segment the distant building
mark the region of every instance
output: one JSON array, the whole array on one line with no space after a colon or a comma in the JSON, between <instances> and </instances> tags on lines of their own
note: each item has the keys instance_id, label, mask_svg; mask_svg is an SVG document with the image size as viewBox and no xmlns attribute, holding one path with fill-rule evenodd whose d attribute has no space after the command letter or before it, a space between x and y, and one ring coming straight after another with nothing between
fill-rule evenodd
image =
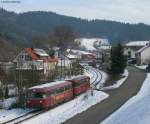
<instances>
[{"instance_id":1,"label":"distant building","mask_svg":"<svg viewBox=\"0 0 150 124\"><path fill-rule=\"evenodd\" d=\"M96 59L96 54L90 52L78 50L70 49L68 49L67 52L69 53L68 56L69 57L71 58L72 56L72 59L78 59L84 61L91 61Z\"/></svg>"},{"instance_id":2,"label":"distant building","mask_svg":"<svg viewBox=\"0 0 150 124\"><path fill-rule=\"evenodd\" d=\"M60 67L64 68L68 68L68 69L72 67L72 60L71 60L66 56L61 56L60 58L59 56L57 67L58 67L62 68Z\"/></svg>"},{"instance_id":3,"label":"distant building","mask_svg":"<svg viewBox=\"0 0 150 124\"><path fill-rule=\"evenodd\" d=\"M59 60L55 57L51 57L42 49L30 48L26 48L18 54L14 60L14 62L16 65L16 69L23 70L29 70L33 68L33 67L44 72L44 74L50 73L48 72L54 70L58 61Z\"/></svg>"},{"instance_id":4,"label":"distant building","mask_svg":"<svg viewBox=\"0 0 150 124\"><path fill-rule=\"evenodd\" d=\"M139 65L146 64L150 63L150 45L147 45L143 47L136 52L136 56L137 64Z\"/></svg>"},{"instance_id":5,"label":"distant building","mask_svg":"<svg viewBox=\"0 0 150 124\"><path fill-rule=\"evenodd\" d=\"M132 42L128 42L128 43L124 45L124 56L125 54L128 58L129 59L135 59L136 57L136 52L140 49L149 44L149 41L130 41Z\"/></svg>"}]
</instances>

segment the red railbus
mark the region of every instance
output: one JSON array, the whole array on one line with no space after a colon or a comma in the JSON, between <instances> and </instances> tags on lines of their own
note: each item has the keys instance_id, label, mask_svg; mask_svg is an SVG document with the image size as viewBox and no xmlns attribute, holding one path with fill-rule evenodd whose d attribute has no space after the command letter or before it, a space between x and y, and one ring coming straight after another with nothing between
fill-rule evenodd
<instances>
[{"instance_id":1,"label":"red railbus","mask_svg":"<svg viewBox=\"0 0 150 124\"><path fill-rule=\"evenodd\" d=\"M32 87L28 89L27 94L27 101L26 103L27 107L32 108L37 108L46 109L51 108L63 102L68 101L74 97L78 95L87 91L90 87L90 78L91 77L82 75L83 76L77 76L70 80L54 82L49 83L37 86Z\"/></svg>"},{"instance_id":2,"label":"red railbus","mask_svg":"<svg viewBox=\"0 0 150 124\"><path fill-rule=\"evenodd\" d=\"M27 107L34 108L42 108L44 109L51 108L56 105L65 101L67 101L73 98L73 92L72 83L68 81L61 81L59 82L54 82L50 83L37 86L30 88L29 87L27 98Z\"/></svg>"},{"instance_id":3,"label":"red railbus","mask_svg":"<svg viewBox=\"0 0 150 124\"><path fill-rule=\"evenodd\" d=\"M90 77L89 76L81 75L82 76L77 76L71 80L68 81L72 82L73 88L73 93L75 96L87 91L89 88L90 90Z\"/></svg>"}]
</instances>

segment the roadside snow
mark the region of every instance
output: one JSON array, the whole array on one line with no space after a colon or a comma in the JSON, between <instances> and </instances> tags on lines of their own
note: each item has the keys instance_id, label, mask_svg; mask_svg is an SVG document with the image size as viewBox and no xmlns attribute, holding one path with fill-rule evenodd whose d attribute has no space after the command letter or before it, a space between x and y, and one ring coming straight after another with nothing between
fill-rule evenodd
<instances>
[{"instance_id":1,"label":"roadside snow","mask_svg":"<svg viewBox=\"0 0 150 124\"><path fill-rule=\"evenodd\" d=\"M72 100L57 107L41 115L37 116L36 117L31 119L31 120L24 122L24 124L34 124L32 123L37 124L59 124L65 121L79 113L80 113L86 110L92 106L100 102L108 97L108 94L105 93L100 91L93 91L93 96L91 96L91 91L86 92L88 93L83 94Z\"/></svg>"},{"instance_id":2,"label":"roadside snow","mask_svg":"<svg viewBox=\"0 0 150 124\"><path fill-rule=\"evenodd\" d=\"M148 74L146 79L145 80L141 89L137 95L133 97L129 100L118 110L105 120L100 124L149 124L150 122L150 104L150 74Z\"/></svg>"},{"instance_id":3,"label":"roadside snow","mask_svg":"<svg viewBox=\"0 0 150 124\"><path fill-rule=\"evenodd\" d=\"M124 72L122 75L123 77L124 75L124 77L116 82L117 83L111 86L101 88L102 90L113 89L119 88L125 81L127 78L129 74L128 70L126 68Z\"/></svg>"},{"instance_id":4,"label":"roadside snow","mask_svg":"<svg viewBox=\"0 0 150 124\"><path fill-rule=\"evenodd\" d=\"M148 65L143 65L141 66L136 66L137 68L142 69L146 69L146 66Z\"/></svg>"}]
</instances>

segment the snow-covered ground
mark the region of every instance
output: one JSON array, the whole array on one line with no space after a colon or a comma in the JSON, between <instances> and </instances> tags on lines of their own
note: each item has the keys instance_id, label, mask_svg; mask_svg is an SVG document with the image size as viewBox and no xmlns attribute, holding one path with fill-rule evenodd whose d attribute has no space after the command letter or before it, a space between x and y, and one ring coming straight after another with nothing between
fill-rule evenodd
<instances>
[{"instance_id":1,"label":"snow-covered ground","mask_svg":"<svg viewBox=\"0 0 150 124\"><path fill-rule=\"evenodd\" d=\"M150 121L150 74L147 74L147 78L145 80L143 85L141 89L137 95L133 97L129 100L118 110L105 120L100 124L148 124L150 123L149 119Z\"/></svg>"},{"instance_id":2,"label":"snow-covered ground","mask_svg":"<svg viewBox=\"0 0 150 124\"><path fill-rule=\"evenodd\" d=\"M2 109L4 110L0 110L0 123L3 123L7 121L17 117L25 114L31 111L30 109L16 109L6 110Z\"/></svg>"},{"instance_id":3,"label":"snow-covered ground","mask_svg":"<svg viewBox=\"0 0 150 124\"><path fill-rule=\"evenodd\" d=\"M113 89L118 88L124 83L127 78L129 74L128 70L126 68L123 74L122 73L123 78L117 81L114 85L106 87L101 88L102 90Z\"/></svg>"},{"instance_id":4,"label":"snow-covered ground","mask_svg":"<svg viewBox=\"0 0 150 124\"><path fill-rule=\"evenodd\" d=\"M0 106L3 108L9 108L12 104L16 102L17 98L16 100L16 97L11 97L13 98L3 99L5 100L0 100Z\"/></svg>"},{"instance_id":5,"label":"snow-covered ground","mask_svg":"<svg viewBox=\"0 0 150 124\"><path fill-rule=\"evenodd\" d=\"M105 93L100 91L93 91L93 96L91 95L91 91L87 91L89 92L83 94L72 100L57 107L45 113L34 118L29 120L29 121L24 122L24 124L34 124L32 123L37 124L59 124L65 121L79 113L80 113L86 110L92 106L100 102L108 97L108 94Z\"/></svg>"}]
</instances>

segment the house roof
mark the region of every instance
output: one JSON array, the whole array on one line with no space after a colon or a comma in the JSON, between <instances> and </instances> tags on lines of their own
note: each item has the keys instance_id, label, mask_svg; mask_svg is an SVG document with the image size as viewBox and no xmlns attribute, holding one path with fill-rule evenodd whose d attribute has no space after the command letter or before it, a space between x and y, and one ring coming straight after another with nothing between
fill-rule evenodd
<instances>
[{"instance_id":1,"label":"house roof","mask_svg":"<svg viewBox=\"0 0 150 124\"><path fill-rule=\"evenodd\" d=\"M150 41L130 41L132 42L128 42L128 43L124 45L127 46L144 46L150 43L148 42Z\"/></svg>"},{"instance_id":2,"label":"house roof","mask_svg":"<svg viewBox=\"0 0 150 124\"><path fill-rule=\"evenodd\" d=\"M149 47L150 47L150 45L147 45L143 47L136 52L137 53L141 53L142 52Z\"/></svg>"},{"instance_id":3,"label":"house roof","mask_svg":"<svg viewBox=\"0 0 150 124\"><path fill-rule=\"evenodd\" d=\"M54 57L50 57L43 49L39 49L29 48L25 48L25 52L27 52L30 56L32 59L33 60L43 60L45 62L57 62L58 60L58 58Z\"/></svg>"},{"instance_id":4,"label":"house roof","mask_svg":"<svg viewBox=\"0 0 150 124\"><path fill-rule=\"evenodd\" d=\"M34 51L37 55L41 56L45 56L48 57L49 56L43 49L39 49L35 48Z\"/></svg>"},{"instance_id":5,"label":"house roof","mask_svg":"<svg viewBox=\"0 0 150 124\"><path fill-rule=\"evenodd\" d=\"M94 55L95 57L95 54L85 51L80 50L68 49L67 48L67 52L71 52L75 55L79 55L77 54L84 55Z\"/></svg>"}]
</instances>

